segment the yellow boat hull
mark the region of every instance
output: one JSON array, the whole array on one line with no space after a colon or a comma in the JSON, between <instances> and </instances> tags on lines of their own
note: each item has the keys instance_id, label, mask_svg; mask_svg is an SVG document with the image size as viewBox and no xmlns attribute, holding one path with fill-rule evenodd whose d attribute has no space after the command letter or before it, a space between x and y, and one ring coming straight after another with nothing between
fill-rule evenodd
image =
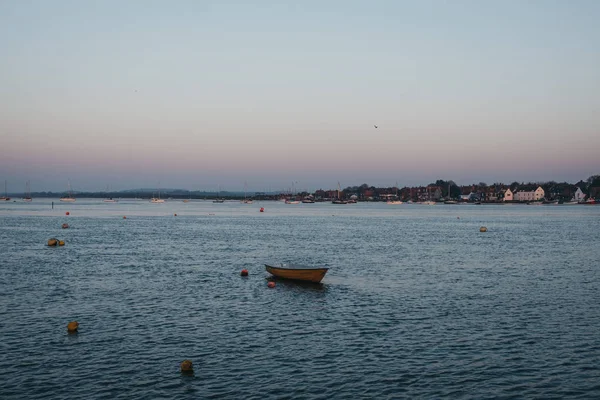
<instances>
[{"instance_id":1,"label":"yellow boat hull","mask_svg":"<svg viewBox=\"0 0 600 400\"><path fill-rule=\"evenodd\" d=\"M274 276L280 278L313 282L318 283L323 279L329 268L296 267L291 265L285 266L278 266L265 264L266 270Z\"/></svg>"}]
</instances>

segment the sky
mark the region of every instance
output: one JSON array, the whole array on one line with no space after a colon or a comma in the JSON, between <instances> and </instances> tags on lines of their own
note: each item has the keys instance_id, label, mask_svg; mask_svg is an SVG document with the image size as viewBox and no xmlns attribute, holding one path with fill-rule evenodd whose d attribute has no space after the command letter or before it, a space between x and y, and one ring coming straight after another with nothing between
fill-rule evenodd
<instances>
[{"instance_id":1,"label":"sky","mask_svg":"<svg viewBox=\"0 0 600 400\"><path fill-rule=\"evenodd\" d=\"M199 190L265 190L337 188L365 184L380 186L424 185L439 179L451 179L460 184L550 180L576 182L600 171L600 2L594 0L466 1L195 1L90 1L0 0L0 180L7 180L8 192L23 190L28 179L33 191L65 191L70 180L73 190L86 191L160 187Z\"/></svg>"}]
</instances>

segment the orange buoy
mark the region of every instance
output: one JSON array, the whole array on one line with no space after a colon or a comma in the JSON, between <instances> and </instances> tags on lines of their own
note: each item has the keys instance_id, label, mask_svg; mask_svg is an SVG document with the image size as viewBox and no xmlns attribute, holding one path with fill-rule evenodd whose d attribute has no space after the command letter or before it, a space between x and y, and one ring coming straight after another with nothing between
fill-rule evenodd
<instances>
[{"instance_id":1,"label":"orange buoy","mask_svg":"<svg viewBox=\"0 0 600 400\"><path fill-rule=\"evenodd\" d=\"M262 206L260 209L260 212L264 212L264 208Z\"/></svg>"},{"instance_id":2,"label":"orange buoy","mask_svg":"<svg viewBox=\"0 0 600 400\"><path fill-rule=\"evenodd\" d=\"M70 214L71 213L67 211L65 214L65 215L69 216Z\"/></svg>"},{"instance_id":3,"label":"orange buoy","mask_svg":"<svg viewBox=\"0 0 600 400\"><path fill-rule=\"evenodd\" d=\"M67 223L63 223L62 225L62 229L66 229L70 227L69 226Z\"/></svg>"},{"instance_id":4,"label":"orange buoy","mask_svg":"<svg viewBox=\"0 0 600 400\"><path fill-rule=\"evenodd\" d=\"M65 241L63 240L59 240L58 242L58 246L63 246L65 245Z\"/></svg>"},{"instance_id":5,"label":"orange buoy","mask_svg":"<svg viewBox=\"0 0 600 400\"><path fill-rule=\"evenodd\" d=\"M126 216L123 216L123 219L126 219Z\"/></svg>"},{"instance_id":6,"label":"orange buoy","mask_svg":"<svg viewBox=\"0 0 600 400\"><path fill-rule=\"evenodd\" d=\"M241 276L248 276L248 271L247 269L243 269L241 272Z\"/></svg>"},{"instance_id":7,"label":"orange buoy","mask_svg":"<svg viewBox=\"0 0 600 400\"><path fill-rule=\"evenodd\" d=\"M481 226L483 227L480 227L480 232L487 232L487 228L485 226Z\"/></svg>"},{"instance_id":8,"label":"orange buoy","mask_svg":"<svg viewBox=\"0 0 600 400\"><path fill-rule=\"evenodd\" d=\"M174 216L176 217L177 215L175 212Z\"/></svg>"},{"instance_id":9,"label":"orange buoy","mask_svg":"<svg viewBox=\"0 0 600 400\"><path fill-rule=\"evenodd\" d=\"M47 243L49 247L50 246L57 246L58 244L58 240L54 238L50 238L52 239L49 239Z\"/></svg>"},{"instance_id":10,"label":"orange buoy","mask_svg":"<svg viewBox=\"0 0 600 400\"><path fill-rule=\"evenodd\" d=\"M77 332L79 323L76 321L71 321L73 322L69 322L67 326L67 331L71 333Z\"/></svg>"},{"instance_id":11,"label":"orange buoy","mask_svg":"<svg viewBox=\"0 0 600 400\"><path fill-rule=\"evenodd\" d=\"M180 367L182 372L189 372L193 371L193 364L191 360L187 360L187 359L182 362Z\"/></svg>"},{"instance_id":12,"label":"orange buoy","mask_svg":"<svg viewBox=\"0 0 600 400\"><path fill-rule=\"evenodd\" d=\"M267 285L268 287L269 288L275 288L276 284L275 286L275 282L271 281L270 282L269 281Z\"/></svg>"}]
</instances>

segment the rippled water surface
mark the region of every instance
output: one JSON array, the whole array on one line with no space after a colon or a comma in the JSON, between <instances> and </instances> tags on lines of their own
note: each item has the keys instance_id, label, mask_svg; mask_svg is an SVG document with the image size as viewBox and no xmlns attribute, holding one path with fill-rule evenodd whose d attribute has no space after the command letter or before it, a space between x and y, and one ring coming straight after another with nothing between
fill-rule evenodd
<instances>
[{"instance_id":1,"label":"rippled water surface","mask_svg":"<svg viewBox=\"0 0 600 400\"><path fill-rule=\"evenodd\" d=\"M169 201L164 204L128 201L111 204L82 199L71 205L37 198L33 203L0 203L0 398L246 398L478 398L600 398L600 206L436 206L369 204L356 205L259 203L254 204ZM320 286L278 280L275 289L268 289L263 262L273 260L331 267ZM185 358L194 361L194 375L182 375L178 367ZM63 248L50 248L44 245L51 236L67 241ZM79 334L67 335L66 324L74 319L80 322ZM244 267L251 273L246 279L239 276ZM483 224L489 229L485 234L478 231Z\"/></svg>"}]
</instances>

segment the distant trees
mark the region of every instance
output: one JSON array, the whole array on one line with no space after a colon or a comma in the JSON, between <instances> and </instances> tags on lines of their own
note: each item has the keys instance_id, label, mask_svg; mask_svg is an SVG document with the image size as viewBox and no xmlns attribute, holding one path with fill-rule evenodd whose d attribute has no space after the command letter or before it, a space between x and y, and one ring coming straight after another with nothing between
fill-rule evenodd
<instances>
[{"instance_id":1,"label":"distant trees","mask_svg":"<svg viewBox=\"0 0 600 400\"><path fill-rule=\"evenodd\" d=\"M588 187L600 187L600 175L592 175L587 179Z\"/></svg>"},{"instance_id":2,"label":"distant trees","mask_svg":"<svg viewBox=\"0 0 600 400\"><path fill-rule=\"evenodd\" d=\"M445 198L459 198L461 194L460 187L452 180L445 181L447 180L438 179L434 183L430 183L429 186L437 186L441 188L441 196Z\"/></svg>"},{"instance_id":3,"label":"distant trees","mask_svg":"<svg viewBox=\"0 0 600 400\"><path fill-rule=\"evenodd\" d=\"M365 183L361 184L363 185L357 186L351 186L347 187L342 191L345 193L360 194L364 194L365 191L370 190L368 189L374 190L375 188Z\"/></svg>"}]
</instances>

